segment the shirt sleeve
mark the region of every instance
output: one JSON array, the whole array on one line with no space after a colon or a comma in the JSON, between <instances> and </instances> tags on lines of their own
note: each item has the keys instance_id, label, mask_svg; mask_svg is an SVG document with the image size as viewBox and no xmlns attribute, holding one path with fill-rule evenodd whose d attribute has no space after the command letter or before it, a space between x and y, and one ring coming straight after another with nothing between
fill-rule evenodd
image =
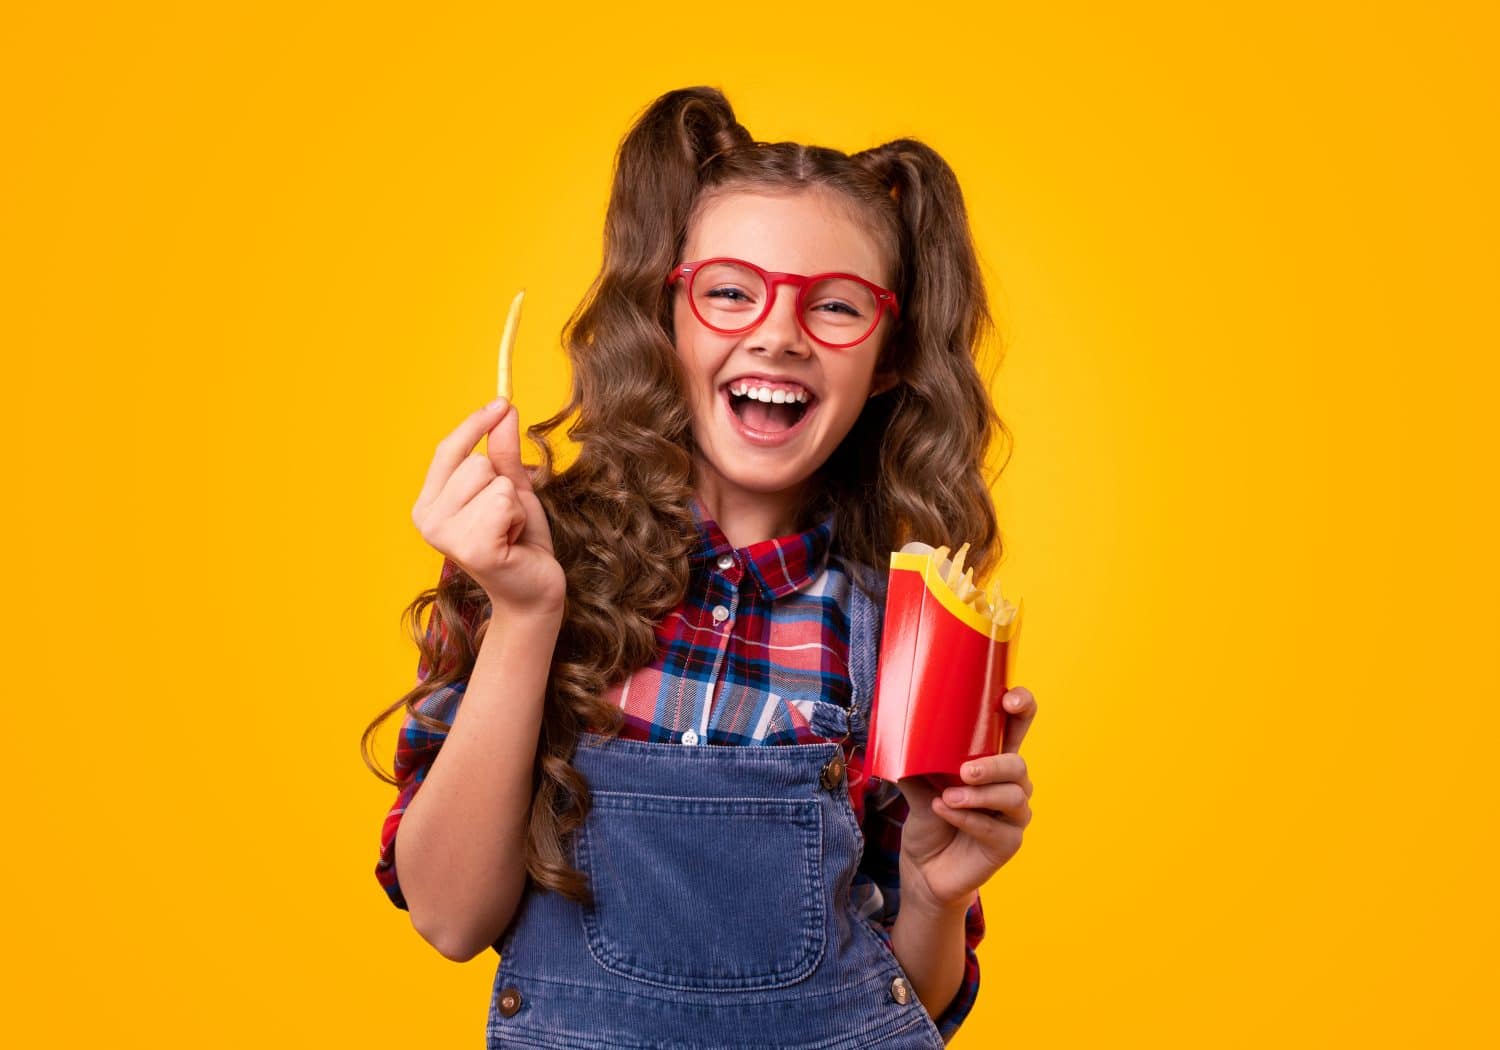
<instances>
[{"instance_id":1,"label":"shirt sleeve","mask_svg":"<svg viewBox=\"0 0 1500 1050\"><path fill-rule=\"evenodd\" d=\"M407 711L398 736L393 772L398 784L398 794L383 822L380 841L380 853L375 872L378 881L396 907L406 909L407 904L400 888L395 865L395 838L404 812L421 785L447 734L445 730L434 730L420 724L411 713ZM452 725L468 681L461 680L436 691L419 703L418 708L426 715Z\"/></svg>"},{"instance_id":2,"label":"shirt sleeve","mask_svg":"<svg viewBox=\"0 0 1500 1050\"><path fill-rule=\"evenodd\" d=\"M900 903L899 864L901 833L909 809L905 797L894 782L871 780L865 794L862 829L865 839L865 848L850 891L856 908L888 946ZM949 1043L971 1011L977 999L980 977L977 948L986 931L980 896L977 891L965 917L965 961L962 981L952 1000L933 1020L945 1043Z\"/></svg>"},{"instance_id":3,"label":"shirt sleeve","mask_svg":"<svg viewBox=\"0 0 1500 1050\"><path fill-rule=\"evenodd\" d=\"M383 821L380 842L380 855L375 870L377 880L397 908L407 909L407 904L400 888L395 866L395 839L402 816L423 781L447 734L445 730L434 730L420 724L408 710L403 720L398 737L393 767L399 793ZM467 685L467 678L436 690L416 705L424 715L451 725ZM425 638L428 643L447 644L448 632L442 621L432 616L427 623ZM440 584L459 571L458 566L445 556L440 571ZM417 683L425 682L432 670L424 658L418 658ZM472 629L476 621L476 610L468 609L462 612Z\"/></svg>"}]
</instances>

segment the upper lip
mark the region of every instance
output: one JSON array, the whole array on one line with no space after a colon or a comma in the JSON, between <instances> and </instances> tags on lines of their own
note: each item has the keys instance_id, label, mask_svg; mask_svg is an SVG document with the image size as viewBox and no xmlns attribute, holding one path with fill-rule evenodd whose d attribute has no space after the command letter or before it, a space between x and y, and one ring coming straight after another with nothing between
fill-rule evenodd
<instances>
[{"instance_id":1,"label":"upper lip","mask_svg":"<svg viewBox=\"0 0 1500 1050\"><path fill-rule=\"evenodd\" d=\"M806 391L810 400L817 397L816 391L802 379L790 376L781 376L763 373L748 373L734 376L726 380L720 385L720 389L727 390L736 384L747 383L752 385L763 384L771 385L778 384L798 387Z\"/></svg>"}]
</instances>

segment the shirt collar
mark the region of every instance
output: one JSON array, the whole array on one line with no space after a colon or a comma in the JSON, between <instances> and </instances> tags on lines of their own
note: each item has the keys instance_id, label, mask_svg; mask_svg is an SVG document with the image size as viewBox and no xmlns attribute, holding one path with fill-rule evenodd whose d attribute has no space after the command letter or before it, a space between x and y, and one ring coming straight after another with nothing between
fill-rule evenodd
<instances>
[{"instance_id":1,"label":"shirt collar","mask_svg":"<svg viewBox=\"0 0 1500 1050\"><path fill-rule=\"evenodd\" d=\"M827 564L833 529L833 513L827 515L807 530L754 543L742 548L735 549L696 497L691 505L699 534L699 541L689 558L695 567L704 565L718 567L719 558L728 555L754 579L764 595L771 599L778 599L806 588L823 572Z\"/></svg>"}]
</instances>

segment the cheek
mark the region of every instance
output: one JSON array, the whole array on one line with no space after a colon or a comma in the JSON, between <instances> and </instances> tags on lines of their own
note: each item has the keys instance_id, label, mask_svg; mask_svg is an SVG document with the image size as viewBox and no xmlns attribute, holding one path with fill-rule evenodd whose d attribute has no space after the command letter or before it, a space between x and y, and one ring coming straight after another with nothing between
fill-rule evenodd
<instances>
[{"instance_id":1,"label":"cheek","mask_svg":"<svg viewBox=\"0 0 1500 1050\"><path fill-rule=\"evenodd\" d=\"M716 348L691 334L685 334L674 341L683 382L689 404L700 411L712 408L712 399L718 395L713 382L720 358L716 352Z\"/></svg>"},{"instance_id":2,"label":"cheek","mask_svg":"<svg viewBox=\"0 0 1500 1050\"><path fill-rule=\"evenodd\" d=\"M841 362L837 379L840 389L846 392L846 399L854 416L859 414L873 389L874 373L874 358L863 355L859 358Z\"/></svg>"},{"instance_id":3,"label":"cheek","mask_svg":"<svg viewBox=\"0 0 1500 1050\"><path fill-rule=\"evenodd\" d=\"M837 370L837 375L829 377L843 393L838 400L838 410L830 415L829 422L840 442L854 426L867 405L872 388L873 374L873 361L849 361Z\"/></svg>"},{"instance_id":4,"label":"cheek","mask_svg":"<svg viewBox=\"0 0 1500 1050\"><path fill-rule=\"evenodd\" d=\"M679 361L684 371L690 376L696 374L698 370L697 362L701 356L701 349L696 343L694 329L689 325L685 324L682 317L683 309L679 305L674 318L675 322L673 331L670 335Z\"/></svg>"}]
</instances>

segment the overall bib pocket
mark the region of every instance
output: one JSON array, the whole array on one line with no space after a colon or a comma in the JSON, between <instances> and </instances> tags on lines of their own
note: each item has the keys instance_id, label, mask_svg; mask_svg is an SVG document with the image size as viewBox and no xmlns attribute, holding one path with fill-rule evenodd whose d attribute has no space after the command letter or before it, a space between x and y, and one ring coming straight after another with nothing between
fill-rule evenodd
<instances>
[{"instance_id":1,"label":"overall bib pocket","mask_svg":"<svg viewBox=\"0 0 1500 1050\"><path fill-rule=\"evenodd\" d=\"M576 863L587 878L596 900L580 911L588 948L598 964L616 975L663 987L687 990L748 990L781 987L803 979L816 968L824 952L828 903L821 869L822 817L819 798L709 798L594 791L591 812L576 836Z\"/></svg>"}]
</instances>

